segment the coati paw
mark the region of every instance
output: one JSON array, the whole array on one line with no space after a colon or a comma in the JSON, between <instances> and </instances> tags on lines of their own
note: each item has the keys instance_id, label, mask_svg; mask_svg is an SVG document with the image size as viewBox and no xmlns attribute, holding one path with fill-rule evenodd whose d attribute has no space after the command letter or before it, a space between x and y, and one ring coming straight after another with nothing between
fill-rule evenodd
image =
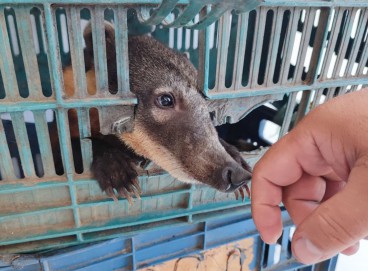
<instances>
[{"instance_id":1,"label":"coati paw","mask_svg":"<svg viewBox=\"0 0 368 271\"><path fill-rule=\"evenodd\" d=\"M116 201L118 200L117 196L123 197L127 199L130 205L133 203L132 195L134 195L140 200L141 189L139 183L138 184L137 163L135 157L131 157L130 153L119 146L110 145L103 141L99 140L92 140L93 144L94 154L91 170L101 189L110 197Z\"/></svg>"}]
</instances>

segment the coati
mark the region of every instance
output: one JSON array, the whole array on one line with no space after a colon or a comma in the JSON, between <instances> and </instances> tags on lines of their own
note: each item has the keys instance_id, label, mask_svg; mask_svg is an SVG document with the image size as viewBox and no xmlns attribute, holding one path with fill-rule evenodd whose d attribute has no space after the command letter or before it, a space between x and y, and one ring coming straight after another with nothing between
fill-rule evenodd
<instances>
[{"instance_id":1,"label":"coati","mask_svg":"<svg viewBox=\"0 0 368 271\"><path fill-rule=\"evenodd\" d=\"M187 57L180 53L174 51L148 35L130 36L128 41L129 63L130 89L136 96L138 100L135 111L133 131L115 135L102 135L97 132L92 121L92 134L93 160L91 169L102 190L115 199L115 192L131 201L131 194L139 195L140 189L137 180L137 164L144 159L150 159L177 179L186 182L200 182L211 186L218 190L225 192L239 192L244 199L244 188L251 177L250 169L236 148L220 139L212 123L204 95L197 89L197 71ZM114 92L117 88L115 34L113 25L105 22L105 32L109 91ZM84 31L85 49L85 65L87 77L87 87L89 93L95 93L92 36L90 24ZM74 93L74 86L71 66L63 70L65 92L70 94ZM71 130L73 130L73 117L76 124L76 113L71 118Z\"/></svg>"}]
</instances>

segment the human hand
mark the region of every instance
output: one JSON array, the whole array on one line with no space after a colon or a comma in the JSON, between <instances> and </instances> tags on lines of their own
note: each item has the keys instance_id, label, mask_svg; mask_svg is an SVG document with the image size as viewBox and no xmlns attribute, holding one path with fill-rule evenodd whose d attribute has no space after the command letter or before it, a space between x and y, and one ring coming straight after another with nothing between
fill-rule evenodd
<instances>
[{"instance_id":1,"label":"human hand","mask_svg":"<svg viewBox=\"0 0 368 271\"><path fill-rule=\"evenodd\" d=\"M295 257L301 262L308 264L315 263L329 258L340 252L347 254L353 254L359 249L359 240L368 236L368 90L363 90L336 98L318 107L309 114L288 134L274 144L259 162L255 166L252 180L252 212L255 223L263 240L267 243L275 243L282 233L282 223L279 205L282 201L296 226L296 230L292 240L292 250Z\"/></svg>"}]
</instances>

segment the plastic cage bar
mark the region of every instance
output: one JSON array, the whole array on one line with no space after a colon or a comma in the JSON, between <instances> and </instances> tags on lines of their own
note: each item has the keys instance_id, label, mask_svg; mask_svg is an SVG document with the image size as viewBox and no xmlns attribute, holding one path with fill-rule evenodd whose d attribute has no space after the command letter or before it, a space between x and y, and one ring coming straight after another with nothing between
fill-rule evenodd
<instances>
[{"instance_id":1,"label":"plastic cage bar","mask_svg":"<svg viewBox=\"0 0 368 271\"><path fill-rule=\"evenodd\" d=\"M0 238L1 252L25 252L69 246L108 238L128 232L134 233L145 229L190 222L197 216L204 217L218 210L232 211L250 203L236 200L234 196L217 192L213 189L180 183L161 171L143 172L139 180L143 192L141 201L135 201L132 207L123 199L116 203L106 197L92 178L89 169L92 157L91 143L88 139L91 133L91 114L98 114L102 130L109 131L110 126L104 127L104 120L116 109L130 119L137 100L129 91L127 44L128 34L148 33L175 49L187 53L192 62L198 67L200 87L207 97L214 123L218 125L246 121L249 138L260 146L268 146L291 129L310 109L327 100L350 91L356 91L367 85L367 63L368 3L364 1L258 1L254 0L222 1L161 1L90 0L68 1L54 0L22 1L14 0L0 4L0 155ZM98 38L104 30L102 23L105 19L114 23L117 47L118 71L118 88L113 94L107 88L106 51L103 39ZM84 67L82 27L90 20L92 24L94 59L98 71L95 83L98 91L90 92ZM83 158L83 168L75 168L70 126L69 117L74 111L78 120L78 132L81 137L78 150ZM62 71L71 61L74 93L67 93ZM260 137L259 132L270 121L277 127L274 140ZM243 154L252 165L264 152L266 148ZM55 167L55 163L62 163L62 168Z\"/></svg>"}]
</instances>

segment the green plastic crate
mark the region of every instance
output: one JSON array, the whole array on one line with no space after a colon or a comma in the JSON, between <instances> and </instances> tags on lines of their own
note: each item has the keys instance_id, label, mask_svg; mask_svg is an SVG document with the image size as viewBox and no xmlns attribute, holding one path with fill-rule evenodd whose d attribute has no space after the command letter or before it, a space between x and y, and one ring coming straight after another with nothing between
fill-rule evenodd
<instances>
[{"instance_id":1,"label":"green plastic crate","mask_svg":"<svg viewBox=\"0 0 368 271\"><path fill-rule=\"evenodd\" d=\"M149 175L142 174L139 180L143 192L141 201L135 200L133 207L124 199L114 202L101 192L96 181L92 179L89 169L92 158L91 143L86 139L81 140L81 152L83 156L83 172L75 173L68 121L68 110L76 109L78 114L80 137L90 137L90 109L97 109L102 123L108 111L117 108L130 113L137 101L129 91L127 51L127 33L138 34L152 32L153 36L174 48L187 53L198 69L202 91L209 97L209 106L216 125L238 122L254 109L266 103L277 100L285 101L278 114L280 129L277 133L282 137L305 113L323 101L367 85L367 31L368 3L364 1L260 1L255 0L221 1L156 1L96 0L60 1L40 0L36 1L14 0L0 2L0 117L0 174L0 243L2 252L22 252L56 248L104 239L124 233L192 221L193 215L205 217L219 210L228 210L250 204L235 199L234 195L220 193L210 188L180 183L161 171L151 170ZM94 46L98 92L90 96L86 90L81 22L92 18L93 36L103 32L103 20L113 21L116 26L118 69L118 92L114 95L107 91L105 48L101 40L97 39ZM57 123L64 174L56 175L49 135L50 122L54 117ZM62 68L71 58L74 66L74 77L78 78L76 95L65 98ZM250 153L243 156L252 164L264 154L264 149Z\"/></svg>"}]
</instances>

